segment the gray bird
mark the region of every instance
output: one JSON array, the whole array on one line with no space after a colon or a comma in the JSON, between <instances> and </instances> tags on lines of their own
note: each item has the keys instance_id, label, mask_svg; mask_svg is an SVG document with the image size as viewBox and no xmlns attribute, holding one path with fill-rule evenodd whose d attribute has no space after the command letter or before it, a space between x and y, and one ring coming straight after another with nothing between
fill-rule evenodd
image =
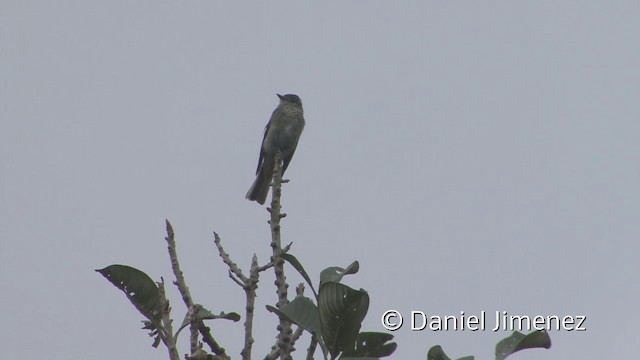
<instances>
[{"instance_id":1,"label":"gray bird","mask_svg":"<svg viewBox=\"0 0 640 360\"><path fill-rule=\"evenodd\" d=\"M292 158L297 146L298 141L305 125L301 100L297 95L290 94L284 95L277 94L280 100L278 107L273 112L269 122L266 126L264 132L264 137L262 142L256 174L256 179L246 195L246 199L252 201L256 201L260 204L264 204L268 193L275 164L275 155L277 150L280 150L283 163L283 168L282 173L284 174Z\"/></svg>"}]
</instances>

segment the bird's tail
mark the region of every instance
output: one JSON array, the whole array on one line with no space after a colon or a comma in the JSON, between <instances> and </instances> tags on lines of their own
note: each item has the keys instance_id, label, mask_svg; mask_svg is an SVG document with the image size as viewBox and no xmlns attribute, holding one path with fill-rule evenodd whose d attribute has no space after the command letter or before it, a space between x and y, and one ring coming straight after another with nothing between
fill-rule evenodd
<instances>
[{"instance_id":1,"label":"bird's tail","mask_svg":"<svg viewBox=\"0 0 640 360\"><path fill-rule=\"evenodd\" d=\"M246 199L252 201L256 201L262 205L265 203L268 193L271 182L273 172L275 164L273 159L269 159L269 157L266 157L259 171L253 184L246 194Z\"/></svg>"}]
</instances>

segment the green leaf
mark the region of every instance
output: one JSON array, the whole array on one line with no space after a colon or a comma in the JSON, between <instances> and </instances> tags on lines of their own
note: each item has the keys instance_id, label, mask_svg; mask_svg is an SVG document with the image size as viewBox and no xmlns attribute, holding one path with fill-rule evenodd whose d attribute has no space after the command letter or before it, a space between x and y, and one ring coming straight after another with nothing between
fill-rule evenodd
<instances>
[{"instance_id":1,"label":"green leaf","mask_svg":"<svg viewBox=\"0 0 640 360\"><path fill-rule=\"evenodd\" d=\"M331 267L327 268L321 272L320 277L320 286L326 282L340 282L343 276L350 274L356 274L359 270L359 261L355 261L349 265L346 269L339 267Z\"/></svg>"},{"instance_id":2,"label":"green leaf","mask_svg":"<svg viewBox=\"0 0 640 360\"><path fill-rule=\"evenodd\" d=\"M427 355L427 360L451 360L444 352L441 346L440 345L436 345L436 346L431 347Z\"/></svg>"},{"instance_id":3,"label":"green leaf","mask_svg":"<svg viewBox=\"0 0 640 360\"><path fill-rule=\"evenodd\" d=\"M295 299L284 306L280 309L267 305L267 309L272 312L277 314L278 316L298 325L312 334L320 335L321 331L320 318L318 309L314 303L309 298L303 297L296 297Z\"/></svg>"},{"instance_id":4,"label":"green leaf","mask_svg":"<svg viewBox=\"0 0 640 360\"><path fill-rule=\"evenodd\" d=\"M221 312L218 316L212 313L201 305L196 316L196 320L222 319L231 320L235 322L239 321L242 317L240 315L234 312L227 313Z\"/></svg>"},{"instance_id":5,"label":"green leaf","mask_svg":"<svg viewBox=\"0 0 640 360\"><path fill-rule=\"evenodd\" d=\"M147 274L135 268L124 265L112 265L102 269L96 270L115 286L125 293L128 298L143 316L150 320L158 322L161 316L162 308L157 285Z\"/></svg>"},{"instance_id":6,"label":"green leaf","mask_svg":"<svg viewBox=\"0 0 640 360\"><path fill-rule=\"evenodd\" d=\"M361 327L361 323L366 315L369 305L369 297L365 290L356 290L342 284L335 282L327 282L321 285L319 293L318 305L323 338L331 354L334 358L341 352L353 349L355 345L355 341Z\"/></svg>"},{"instance_id":7,"label":"green leaf","mask_svg":"<svg viewBox=\"0 0 640 360\"><path fill-rule=\"evenodd\" d=\"M313 285L309 276L301 264L296 257L291 254L287 253L281 255L281 257L291 264L301 275L305 280L310 287L315 296L315 297L317 301L318 295Z\"/></svg>"},{"instance_id":8,"label":"green leaf","mask_svg":"<svg viewBox=\"0 0 640 360\"><path fill-rule=\"evenodd\" d=\"M228 313L221 312L219 315L215 315L201 305L195 303L194 307L197 308L197 313L193 317L193 321L189 312L185 316L181 325L176 332L175 337L178 337L179 333L187 326L191 324L192 321L197 322L202 320L219 319L224 319L231 320L235 322L240 321L240 315L234 312Z\"/></svg>"},{"instance_id":9,"label":"green leaf","mask_svg":"<svg viewBox=\"0 0 640 360\"><path fill-rule=\"evenodd\" d=\"M544 348L549 349L551 346L551 342L550 338L545 330L538 331L535 331L525 335L515 330L512 335L500 341L496 346L495 354L497 360L502 360L506 358L510 355L520 350L532 348Z\"/></svg>"},{"instance_id":10,"label":"green leaf","mask_svg":"<svg viewBox=\"0 0 640 360\"><path fill-rule=\"evenodd\" d=\"M355 345L353 349L344 352L340 359L342 360L346 360L354 358L360 359L367 358L379 358L389 356L397 349L397 343L386 343L393 339L393 335L387 333L375 332L360 332L355 339Z\"/></svg>"},{"instance_id":11,"label":"green leaf","mask_svg":"<svg viewBox=\"0 0 640 360\"><path fill-rule=\"evenodd\" d=\"M441 346L437 345L432 347L431 347L427 355L427 360L451 360L444 352ZM474 356L464 356L466 357L459 358L456 360L474 360Z\"/></svg>"}]
</instances>

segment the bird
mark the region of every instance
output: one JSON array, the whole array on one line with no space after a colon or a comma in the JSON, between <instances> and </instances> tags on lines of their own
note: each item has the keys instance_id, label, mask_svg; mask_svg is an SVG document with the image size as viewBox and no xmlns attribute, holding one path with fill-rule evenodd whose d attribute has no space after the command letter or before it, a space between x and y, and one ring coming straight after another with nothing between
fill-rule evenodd
<instances>
[{"instance_id":1,"label":"bird","mask_svg":"<svg viewBox=\"0 0 640 360\"><path fill-rule=\"evenodd\" d=\"M275 156L278 149L281 153L282 167L282 175L285 172L293 156L305 125L302 103L300 97L294 94L288 94L284 95L276 94L280 100L279 104L273 112L269 121L265 128L263 140L261 145L255 181L246 194L246 199L257 202L262 205L265 203L271 182L275 165Z\"/></svg>"}]
</instances>

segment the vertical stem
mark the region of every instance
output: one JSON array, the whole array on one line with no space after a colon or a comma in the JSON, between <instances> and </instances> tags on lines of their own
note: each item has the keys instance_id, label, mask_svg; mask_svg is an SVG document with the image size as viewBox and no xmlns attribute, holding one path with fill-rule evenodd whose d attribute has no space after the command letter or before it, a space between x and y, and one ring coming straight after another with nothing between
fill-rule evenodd
<instances>
[{"instance_id":1,"label":"vertical stem","mask_svg":"<svg viewBox=\"0 0 640 360\"><path fill-rule=\"evenodd\" d=\"M244 347L241 354L243 360L251 360L251 355L252 347L254 340L252 336L253 320L254 311L255 307L256 291L259 278L259 270L257 257L254 253L250 270L250 277L247 279L243 279L246 302L246 311L244 327L245 327L245 338Z\"/></svg>"},{"instance_id":2,"label":"vertical stem","mask_svg":"<svg viewBox=\"0 0 640 360\"><path fill-rule=\"evenodd\" d=\"M312 336L309 347L307 351L307 353L306 360L313 360L314 358L314 354L318 343L315 335L312 335Z\"/></svg>"},{"instance_id":3,"label":"vertical stem","mask_svg":"<svg viewBox=\"0 0 640 360\"><path fill-rule=\"evenodd\" d=\"M168 220L166 220L166 226L167 236L165 239L168 245L168 251L174 276L176 277L176 281L174 282L177 286L184 302L189 312L193 315L196 309L194 309L194 304L188 287L184 278L183 272L181 271L178 258L175 240L175 235L172 226ZM198 323L192 322L190 326L190 353L193 354L197 350L198 340Z\"/></svg>"},{"instance_id":4,"label":"vertical stem","mask_svg":"<svg viewBox=\"0 0 640 360\"><path fill-rule=\"evenodd\" d=\"M165 294L164 282L163 278L158 284L159 293L161 302L163 307L162 312L162 316L161 320L165 334L165 344L167 347L169 354L171 360L181 360L177 348L176 344L176 340L174 337L172 327L172 321L170 315L171 308Z\"/></svg>"},{"instance_id":5,"label":"vertical stem","mask_svg":"<svg viewBox=\"0 0 640 360\"><path fill-rule=\"evenodd\" d=\"M282 175L282 164L280 150L275 154L275 165L273 174L272 193L272 200L270 210L271 215L269 223L271 228L272 236L272 241L271 245L273 252L271 260L274 265L275 276L276 278L275 283L277 290L278 301L276 307L281 308L289 302L287 291L288 286L284 272L284 261L281 256L283 251L281 244L280 219L285 216L281 212L281 206L280 202L281 194L281 186L283 182ZM278 346L281 359L291 359L290 351L290 344L292 331L290 322L280 319L278 328L279 332L278 337Z\"/></svg>"}]
</instances>

